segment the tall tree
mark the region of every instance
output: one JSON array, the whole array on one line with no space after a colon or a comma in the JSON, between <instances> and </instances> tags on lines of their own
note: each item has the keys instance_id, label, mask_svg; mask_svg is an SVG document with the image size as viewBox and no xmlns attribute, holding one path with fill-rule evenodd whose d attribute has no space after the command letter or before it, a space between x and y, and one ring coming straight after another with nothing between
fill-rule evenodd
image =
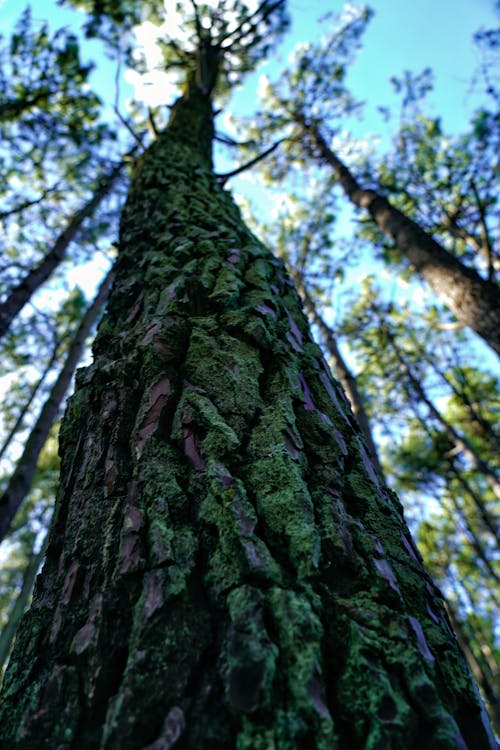
<instances>
[{"instance_id":1,"label":"tall tree","mask_svg":"<svg viewBox=\"0 0 500 750\"><path fill-rule=\"evenodd\" d=\"M343 395L310 337L297 295L282 264L246 228L228 194L221 189L212 171L213 97L220 74L246 68L283 20L283 2L262 2L253 13L237 0L209 7L193 2L193 28L184 93L173 107L167 128L137 162L121 224L116 280L94 347L94 363L81 373L63 423L61 438L62 469L55 518L31 610L21 625L5 680L0 715L0 737L7 747L149 748L218 748L365 747L494 748L493 739L438 594L424 570L404 522L398 500L379 483Z\"/></svg>"},{"instance_id":2,"label":"tall tree","mask_svg":"<svg viewBox=\"0 0 500 750\"><path fill-rule=\"evenodd\" d=\"M363 187L346 165L328 145L317 123L311 122L300 113L295 113L309 145L309 151L312 156L318 156L331 166L347 197L359 208L366 209L379 228L392 239L413 268L427 281L436 293L454 313L459 321L474 330L500 356L500 290L497 284L489 279L484 279L472 268L465 265L411 219L390 203L380 190Z\"/></svg>"},{"instance_id":3,"label":"tall tree","mask_svg":"<svg viewBox=\"0 0 500 750\"><path fill-rule=\"evenodd\" d=\"M496 353L500 355L500 289L489 269L486 279L450 251L421 225L388 200L380 187L375 184L365 185L331 145L332 136L339 130L339 124L357 105L345 87L347 65L372 13L366 8L357 9L350 7L345 17L338 20L334 31L317 46L307 45L300 49L292 69L285 73L274 85L267 88L265 103L266 111L258 119L252 130L271 133L279 132L281 139L289 141L285 151L301 163L305 155L329 166L344 193L354 206L367 212L377 227L392 241L409 264L432 288L437 295L452 311L460 322L475 331ZM485 253L490 247L484 239Z\"/></svg>"}]
</instances>

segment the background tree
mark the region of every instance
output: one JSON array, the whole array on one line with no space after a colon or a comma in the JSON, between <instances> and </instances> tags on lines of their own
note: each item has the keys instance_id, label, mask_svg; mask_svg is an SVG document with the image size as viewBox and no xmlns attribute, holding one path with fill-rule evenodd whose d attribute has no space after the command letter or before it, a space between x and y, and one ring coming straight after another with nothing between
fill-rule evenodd
<instances>
[{"instance_id":1,"label":"background tree","mask_svg":"<svg viewBox=\"0 0 500 750\"><path fill-rule=\"evenodd\" d=\"M345 18L341 16L334 25L333 32L317 46L306 45L299 50L293 68L285 73L273 86L269 85L266 92L265 110L250 130L251 135L256 132L280 133L280 138L288 143L287 155L297 158L297 147L311 158L318 160L332 169L337 183L354 206L367 211L377 227L397 248L398 252L448 306L463 325L469 326L489 344L495 352L500 353L500 291L492 273L493 255L484 213L485 207L473 182L471 186L481 219L483 253L489 258L486 278L479 274L473 266L467 265L408 215L388 200L376 182L363 183L330 144L333 135L339 131L340 115L345 117L357 104L345 87L347 65L371 16L369 9L349 8ZM303 163L304 154L298 153L299 164Z\"/></svg>"}]
</instances>

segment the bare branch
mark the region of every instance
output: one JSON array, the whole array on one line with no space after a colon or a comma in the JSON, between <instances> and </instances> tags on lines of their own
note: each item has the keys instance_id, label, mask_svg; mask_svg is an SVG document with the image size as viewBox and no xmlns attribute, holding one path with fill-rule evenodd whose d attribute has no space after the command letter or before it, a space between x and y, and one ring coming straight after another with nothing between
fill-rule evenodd
<instances>
[{"instance_id":1,"label":"bare branch","mask_svg":"<svg viewBox=\"0 0 500 750\"><path fill-rule=\"evenodd\" d=\"M482 246L486 255L488 266L488 280L493 281L495 273L494 260L494 252L490 240L486 219L486 215L484 205L479 195L475 181L471 179L470 184L479 213L482 238Z\"/></svg>"},{"instance_id":2,"label":"bare branch","mask_svg":"<svg viewBox=\"0 0 500 750\"><path fill-rule=\"evenodd\" d=\"M232 171L224 174L216 174L215 177L222 185L230 178L247 170L265 158L277 148L282 143L286 140L286 138L282 138L267 149L249 161Z\"/></svg>"},{"instance_id":3,"label":"bare branch","mask_svg":"<svg viewBox=\"0 0 500 750\"><path fill-rule=\"evenodd\" d=\"M61 181L59 181L51 187L44 190L38 198L30 200L25 201L10 209L5 210L0 212L0 220L4 219L14 214L19 213L28 208L32 206L36 205L40 203L51 193L56 191Z\"/></svg>"},{"instance_id":4,"label":"bare branch","mask_svg":"<svg viewBox=\"0 0 500 750\"><path fill-rule=\"evenodd\" d=\"M120 84L121 66L122 62L121 55L121 51L118 44L116 48L117 52L117 66L115 76L115 90L114 111L122 123L127 129L141 149L144 149L144 144L139 136L121 113L119 109Z\"/></svg>"},{"instance_id":5,"label":"bare branch","mask_svg":"<svg viewBox=\"0 0 500 750\"><path fill-rule=\"evenodd\" d=\"M255 31L259 23L266 20L273 11L284 4L284 0L278 0L270 5L268 5L268 0L264 0L252 14L248 18L244 19L240 25L235 29L219 38L217 44L221 47L226 40L230 40L230 44L225 47L230 47ZM243 27L247 24L251 24L247 31L243 31Z\"/></svg>"},{"instance_id":6,"label":"bare branch","mask_svg":"<svg viewBox=\"0 0 500 750\"><path fill-rule=\"evenodd\" d=\"M215 140L216 140L226 145L236 147L253 147L257 145L257 142L254 140L250 140L241 142L236 140L225 134L218 133L214 136Z\"/></svg>"}]
</instances>

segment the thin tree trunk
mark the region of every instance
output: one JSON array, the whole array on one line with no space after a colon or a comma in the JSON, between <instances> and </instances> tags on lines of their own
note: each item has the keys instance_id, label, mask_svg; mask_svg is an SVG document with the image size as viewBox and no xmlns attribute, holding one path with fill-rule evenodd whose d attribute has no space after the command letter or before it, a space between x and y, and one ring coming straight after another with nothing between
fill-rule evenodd
<instances>
[{"instance_id":1,"label":"thin tree trunk","mask_svg":"<svg viewBox=\"0 0 500 750\"><path fill-rule=\"evenodd\" d=\"M370 452L371 457L375 467L381 478L385 477L378 457L378 453L371 430L368 416L365 410L362 397L358 389L356 379L343 358L331 329L318 311L307 289L302 283L298 288L299 293L304 301L305 308L312 322L316 325L320 332L329 355L333 363L334 371L343 387L354 414L360 427Z\"/></svg>"},{"instance_id":2,"label":"thin tree trunk","mask_svg":"<svg viewBox=\"0 0 500 750\"><path fill-rule=\"evenodd\" d=\"M491 466L479 456L465 436L459 434L455 428L448 422L438 410L427 396L419 380L412 371L408 363L401 354L399 348L392 342L393 347L399 362L409 381L411 388L422 403L426 405L430 413L442 428L449 439L463 455L465 455L483 476L497 498L500 498L500 482Z\"/></svg>"},{"instance_id":3,"label":"thin tree trunk","mask_svg":"<svg viewBox=\"0 0 500 750\"><path fill-rule=\"evenodd\" d=\"M11 649L20 620L26 609L32 592L36 576L45 554L45 548L46 544L44 543L38 553L33 553L30 557L29 561L23 576L23 581L21 589L17 596L13 607L6 625L0 633L0 676L3 671Z\"/></svg>"},{"instance_id":4,"label":"thin tree trunk","mask_svg":"<svg viewBox=\"0 0 500 750\"><path fill-rule=\"evenodd\" d=\"M31 487L39 455L58 413L73 376L76 367L82 355L86 340L90 333L95 323L109 292L113 276L110 271L101 284L94 300L84 315L70 347L63 366L55 382L36 422L27 440L21 457L3 495L0 499L0 541L4 539L10 527L12 520Z\"/></svg>"},{"instance_id":5,"label":"thin tree trunk","mask_svg":"<svg viewBox=\"0 0 500 750\"><path fill-rule=\"evenodd\" d=\"M464 389L457 388L452 379L444 372L437 367L435 362L430 363L441 378L450 388L457 397L461 400L468 415L468 422L476 424L480 431L482 436L486 442L490 444L493 450L497 450L500 454L500 440L493 428L493 424L487 419L482 416Z\"/></svg>"},{"instance_id":6,"label":"thin tree trunk","mask_svg":"<svg viewBox=\"0 0 500 750\"><path fill-rule=\"evenodd\" d=\"M379 228L394 241L401 253L412 265L420 276L426 280L438 296L464 325L473 329L496 353L500 355L500 289L492 281L483 279L475 270L466 266L437 242L418 225L393 206L383 195L372 189L364 189L337 155L328 146L317 125L307 123L298 114L297 119L310 139L310 148L312 153L331 166L346 195L353 204L368 211Z\"/></svg>"},{"instance_id":7,"label":"thin tree trunk","mask_svg":"<svg viewBox=\"0 0 500 750\"><path fill-rule=\"evenodd\" d=\"M283 266L248 231L230 198L217 184L211 168L212 115L209 97L192 84L173 108L169 127L139 160L123 215L115 284L94 347L95 363L80 374L61 429L61 480L45 565L37 584L31 610L21 623L5 679L0 714L0 738L9 749L37 750L41 747L113 750L300 748L365 750L369 748L492 749L495 743L435 588L424 571L395 497L381 486L342 391L331 378L318 347L311 340L299 300Z\"/></svg>"},{"instance_id":8,"label":"thin tree trunk","mask_svg":"<svg viewBox=\"0 0 500 750\"><path fill-rule=\"evenodd\" d=\"M479 661L476 657L470 644L468 637L464 631L459 620L454 614L453 609L449 606L447 606L448 615L460 645L464 653L478 685L481 689L488 703L497 733L500 732L500 695Z\"/></svg>"},{"instance_id":9,"label":"thin tree trunk","mask_svg":"<svg viewBox=\"0 0 500 750\"><path fill-rule=\"evenodd\" d=\"M498 522L490 514L484 502L473 489L468 481L464 477L461 471L456 467L454 459L450 456L448 459L450 469L459 483L472 500L486 529L490 532L497 545L500 545L500 539L498 526Z\"/></svg>"},{"instance_id":10,"label":"thin tree trunk","mask_svg":"<svg viewBox=\"0 0 500 750\"><path fill-rule=\"evenodd\" d=\"M32 387L29 397L22 406L15 422L6 436L0 449L0 459L3 457L11 442L14 437L22 427L25 417L29 413L35 397L57 360L58 356L58 351L61 341L56 341L53 348L52 354L38 380Z\"/></svg>"},{"instance_id":11,"label":"thin tree trunk","mask_svg":"<svg viewBox=\"0 0 500 750\"><path fill-rule=\"evenodd\" d=\"M70 244L74 241L85 219L91 216L103 199L108 195L124 167L124 161L113 168L111 172L100 179L97 189L87 203L73 215L66 228L59 236L51 249L47 253L39 265L29 271L23 279L11 289L5 301L0 304L0 339L6 334L13 320L32 296L41 286L62 261Z\"/></svg>"},{"instance_id":12,"label":"thin tree trunk","mask_svg":"<svg viewBox=\"0 0 500 750\"><path fill-rule=\"evenodd\" d=\"M470 519L464 509L460 504L456 496L450 492L449 496L457 517L463 521L465 531L478 558L483 564L488 576L499 585L500 583L500 576L493 567L485 545L479 538L475 530L471 524ZM490 595L496 606L500 606L500 602L497 599L493 589L490 593Z\"/></svg>"},{"instance_id":13,"label":"thin tree trunk","mask_svg":"<svg viewBox=\"0 0 500 750\"><path fill-rule=\"evenodd\" d=\"M480 458L467 440L462 436L447 422L427 396L421 383L412 371L407 361L402 354L392 335L390 335L391 346L408 380L408 392L412 391L421 402L426 405L430 413L443 430L449 439L475 466L489 485L497 497L500 497L500 485L495 474L488 464ZM497 520L492 517L485 503L476 493L469 492L485 524L495 539L500 543L499 529ZM450 464L460 481L464 481L461 477L452 460L450 460Z\"/></svg>"}]
</instances>

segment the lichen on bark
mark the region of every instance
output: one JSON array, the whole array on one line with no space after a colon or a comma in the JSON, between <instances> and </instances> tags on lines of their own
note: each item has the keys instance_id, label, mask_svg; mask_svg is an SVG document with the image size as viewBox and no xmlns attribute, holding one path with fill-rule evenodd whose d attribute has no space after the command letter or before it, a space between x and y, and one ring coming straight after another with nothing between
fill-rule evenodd
<instances>
[{"instance_id":1,"label":"lichen on bark","mask_svg":"<svg viewBox=\"0 0 500 750\"><path fill-rule=\"evenodd\" d=\"M4 685L0 735L7 748L145 750L161 747L253 750L427 748L431 750L492 748L467 669L448 624L439 595L426 575L405 524L399 502L378 479L346 401L309 334L299 300L283 266L246 228L229 195L217 185L205 150L169 128L139 160L123 215L115 285L94 346L94 364L82 371L65 416L61 439L62 469L57 507L44 569L38 581L32 609L23 622Z\"/></svg>"}]
</instances>

